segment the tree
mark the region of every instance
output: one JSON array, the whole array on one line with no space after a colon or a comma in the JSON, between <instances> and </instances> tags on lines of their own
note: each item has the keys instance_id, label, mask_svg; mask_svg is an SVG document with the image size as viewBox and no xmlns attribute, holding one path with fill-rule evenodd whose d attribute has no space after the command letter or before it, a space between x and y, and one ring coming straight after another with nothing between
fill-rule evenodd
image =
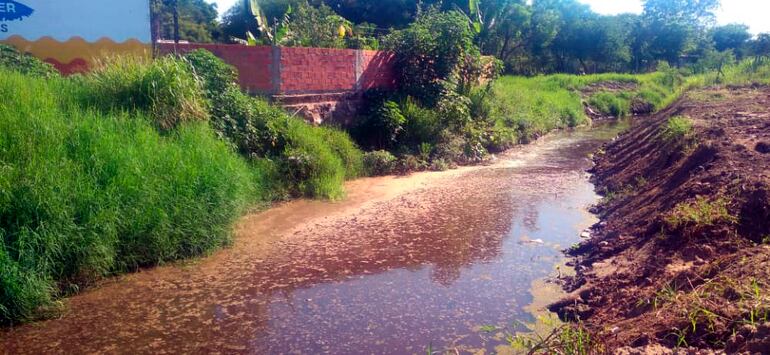
<instances>
[{"instance_id":1,"label":"tree","mask_svg":"<svg viewBox=\"0 0 770 355\"><path fill-rule=\"evenodd\" d=\"M749 31L749 27L742 24L730 24L713 28L710 32L710 36L716 50L722 52L731 49L735 51L736 53L743 49L744 47L752 37Z\"/></svg>"},{"instance_id":2,"label":"tree","mask_svg":"<svg viewBox=\"0 0 770 355\"><path fill-rule=\"evenodd\" d=\"M216 4L211 4L203 0L151 0L151 8L153 15L154 29L153 29L156 39L174 40L174 7L176 6L179 17L179 39L192 42L203 43L213 42L220 37L218 26L216 21L218 14Z\"/></svg>"},{"instance_id":3,"label":"tree","mask_svg":"<svg viewBox=\"0 0 770 355\"><path fill-rule=\"evenodd\" d=\"M751 48L752 54L755 58L755 64L759 64L765 59L770 56L770 33L764 33L758 35L756 39L751 42Z\"/></svg>"},{"instance_id":4,"label":"tree","mask_svg":"<svg viewBox=\"0 0 770 355\"><path fill-rule=\"evenodd\" d=\"M634 48L635 54L653 61L660 60L666 60L672 63L678 62L679 58L689 50L694 48L694 44L697 37L708 25L713 24L715 17L714 11L718 8L721 0L644 0L644 9Z\"/></svg>"}]
</instances>

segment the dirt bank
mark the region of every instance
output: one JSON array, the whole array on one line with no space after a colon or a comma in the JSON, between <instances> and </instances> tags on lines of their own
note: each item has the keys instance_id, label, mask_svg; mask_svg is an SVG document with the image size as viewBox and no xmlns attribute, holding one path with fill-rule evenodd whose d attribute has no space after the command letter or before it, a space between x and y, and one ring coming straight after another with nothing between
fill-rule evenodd
<instances>
[{"instance_id":1,"label":"dirt bank","mask_svg":"<svg viewBox=\"0 0 770 355\"><path fill-rule=\"evenodd\" d=\"M770 153L770 87L755 86L704 89L690 93L669 108L649 118L638 120L632 129L599 151L594 170L596 183L606 197L597 209L603 221L594 227L592 238L570 251L576 258L577 275L569 284L570 298L551 307L565 318L580 319L597 335L608 351L633 353L645 350L651 353L669 352L678 347L733 352L770 353L770 245ZM673 127L684 121L692 123L692 128Z\"/></svg>"}]
</instances>

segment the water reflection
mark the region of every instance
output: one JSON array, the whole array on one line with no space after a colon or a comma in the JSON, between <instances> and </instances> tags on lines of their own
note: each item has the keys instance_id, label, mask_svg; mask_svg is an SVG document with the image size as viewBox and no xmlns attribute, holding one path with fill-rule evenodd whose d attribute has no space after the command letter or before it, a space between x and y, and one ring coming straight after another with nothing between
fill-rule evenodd
<instances>
[{"instance_id":1,"label":"water reflection","mask_svg":"<svg viewBox=\"0 0 770 355\"><path fill-rule=\"evenodd\" d=\"M561 256L559 250L576 241L579 231L594 222L584 209L597 198L583 171L588 165L587 155L602 142L598 131L563 134L515 153L516 163L477 171L445 183L372 206L343 218L319 219L298 228L278 223L281 238L259 251L228 250L199 265L163 269L132 276L121 282L72 299L71 312L61 319L22 327L3 334L0 343L7 352L182 352L215 351L255 353L417 353L430 344L435 348L492 349L503 340L490 339L477 330L482 325L509 327L517 321L532 318L522 308L531 301L530 283L549 274ZM324 205L319 204L317 214L322 216Z\"/></svg>"}]
</instances>

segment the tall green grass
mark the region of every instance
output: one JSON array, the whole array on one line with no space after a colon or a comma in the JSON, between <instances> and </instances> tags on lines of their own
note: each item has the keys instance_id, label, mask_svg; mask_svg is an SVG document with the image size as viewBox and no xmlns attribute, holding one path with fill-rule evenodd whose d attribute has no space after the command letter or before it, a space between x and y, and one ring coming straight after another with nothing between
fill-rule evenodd
<instances>
[{"instance_id":1,"label":"tall green grass","mask_svg":"<svg viewBox=\"0 0 770 355\"><path fill-rule=\"evenodd\" d=\"M562 74L532 77L522 77L504 76L493 84L489 101L488 115L493 122L498 136L506 135L520 143L529 141L552 130L583 125L590 121L585 113L583 105L584 99L606 113L621 116L628 114L633 100L639 100L650 104L656 108L662 108L684 83L683 79L678 72L669 68L663 68L658 72L640 75L626 74L602 74L581 76ZM634 89L615 92L600 91L587 98L583 97L581 90L592 84L608 82L627 83L633 84Z\"/></svg>"},{"instance_id":2,"label":"tall green grass","mask_svg":"<svg viewBox=\"0 0 770 355\"><path fill-rule=\"evenodd\" d=\"M30 320L42 315L57 297L73 293L104 276L207 253L230 242L232 224L248 207L293 195L336 199L344 195L343 180L360 176L364 157L346 133L332 128L314 127L261 100L244 95L237 87L234 70L209 53L200 52L187 58L162 58L151 62L125 58L114 59L90 74L68 78L31 74L23 67L0 67L0 182L0 323Z\"/></svg>"},{"instance_id":3,"label":"tall green grass","mask_svg":"<svg viewBox=\"0 0 770 355\"><path fill-rule=\"evenodd\" d=\"M91 74L78 78L85 83L81 86L80 99L92 106L107 110L121 110L142 111L152 118L159 128L166 131L170 130L185 122L202 121L208 119L209 113L201 83L197 76L193 75L188 64L184 61L169 57L159 58L150 63L148 59L132 57L115 57L95 69Z\"/></svg>"},{"instance_id":4,"label":"tall green grass","mask_svg":"<svg viewBox=\"0 0 770 355\"><path fill-rule=\"evenodd\" d=\"M152 118L140 113L114 112L109 114L73 103L73 96L61 94L78 90L82 82L63 79L37 79L10 72L1 72L0 80L0 162L0 317L0 321L29 319L61 293L73 292L102 276L205 253L230 242L231 225L247 206L266 194L264 176L217 139L207 123L190 123L164 135L158 134Z\"/></svg>"}]
</instances>

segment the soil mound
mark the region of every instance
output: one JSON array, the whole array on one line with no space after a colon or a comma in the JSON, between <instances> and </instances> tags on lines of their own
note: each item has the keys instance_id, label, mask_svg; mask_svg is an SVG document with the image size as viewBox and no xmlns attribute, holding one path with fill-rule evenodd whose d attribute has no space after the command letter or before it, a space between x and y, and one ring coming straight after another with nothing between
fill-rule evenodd
<instances>
[{"instance_id":1,"label":"soil mound","mask_svg":"<svg viewBox=\"0 0 770 355\"><path fill-rule=\"evenodd\" d=\"M594 171L597 185L606 197L597 209L603 221L594 227L591 239L569 250L576 258L577 276L567 283L573 293L569 301L556 304L551 308L567 320L581 319L611 350L627 346L642 348L691 348L735 352L770 353L770 179L770 155L763 152L770 139L770 87L748 87L712 88L692 92L667 109L651 117L638 120L629 131L602 149L597 155Z\"/></svg>"}]
</instances>

